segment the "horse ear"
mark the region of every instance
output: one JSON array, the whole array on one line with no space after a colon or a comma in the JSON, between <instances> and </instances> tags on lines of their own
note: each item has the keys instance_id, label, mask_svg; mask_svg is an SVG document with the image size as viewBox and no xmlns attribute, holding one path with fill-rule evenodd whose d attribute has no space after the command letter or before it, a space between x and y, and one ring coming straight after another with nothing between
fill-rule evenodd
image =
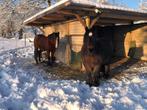
<instances>
[{"instance_id":1,"label":"horse ear","mask_svg":"<svg viewBox=\"0 0 147 110\"><path fill-rule=\"evenodd\" d=\"M100 17L102 13L103 12L97 9L95 9L96 17L92 20L90 25L90 29L95 25L97 21Z\"/></svg>"},{"instance_id":2,"label":"horse ear","mask_svg":"<svg viewBox=\"0 0 147 110\"><path fill-rule=\"evenodd\" d=\"M58 35L61 33L57 32Z\"/></svg>"},{"instance_id":3,"label":"horse ear","mask_svg":"<svg viewBox=\"0 0 147 110\"><path fill-rule=\"evenodd\" d=\"M86 32L90 29L86 26L85 29Z\"/></svg>"}]
</instances>

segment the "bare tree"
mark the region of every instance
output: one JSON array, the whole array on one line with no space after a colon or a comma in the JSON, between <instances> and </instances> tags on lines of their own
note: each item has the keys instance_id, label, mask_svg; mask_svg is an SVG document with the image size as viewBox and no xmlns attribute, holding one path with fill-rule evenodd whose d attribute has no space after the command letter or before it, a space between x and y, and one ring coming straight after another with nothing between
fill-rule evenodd
<instances>
[{"instance_id":1,"label":"bare tree","mask_svg":"<svg viewBox=\"0 0 147 110\"><path fill-rule=\"evenodd\" d=\"M19 38L22 38L24 25L23 26L23 21L30 16L32 16L32 14L34 14L47 7L48 6L47 4L47 0L1 0L0 3L0 34L5 37L7 36L8 37L14 37L16 32L18 35L19 33ZM48 0L49 3L50 0ZM3 35L7 34L6 35L6 36Z\"/></svg>"},{"instance_id":2,"label":"bare tree","mask_svg":"<svg viewBox=\"0 0 147 110\"><path fill-rule=\"evenodd\" d=\"M48 6L51 6L51 0L47 0L48 4Z\"/></svg>"},{"instance_id":3,"label":"bare tree","mask_svg":"<svg viewBox=\"0 0 147 110\"><path fill-rule=\"evenodd\" d=\"M50 6L55 3L61 0L0 0L0 35L4 37L15 37L17 34L19 39L23 37L23 33L27 30L25 29L24 28L23 21L34 14L38 13L39 11L44 9L49 6ZM35 35L37 30L33 27L28 29L32 29L31 33L32 32L34 32Z\"/></svg>"},{"instance_id":4,"label":"bare tree","mask_svg":"<svg viewBox=\"0 0 147 110\"><path fill-rule=\"evenodd\" d=\"M147 11L147 0L141 0L140 3L140 9L146 11Z\"/></svg>"}]
</instances>

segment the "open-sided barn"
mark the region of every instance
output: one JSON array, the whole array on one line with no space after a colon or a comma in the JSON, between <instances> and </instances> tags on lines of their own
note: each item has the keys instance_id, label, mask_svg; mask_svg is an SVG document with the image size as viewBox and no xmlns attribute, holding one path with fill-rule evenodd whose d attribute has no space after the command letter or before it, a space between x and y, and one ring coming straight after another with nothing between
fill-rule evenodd
<instances>
[{"instance_id":1,"label":"open-sided barn","mask_svg":"<svg viewBox=\"0 0 147 110\"><path fill-rule=\"evenodd\" d=\"M45 33L45 35L47 35L55 31L56 32L60 32L60 45L58 49L57 48L57 53L56 55L58 59L67 64L69 64L73 65L77 68L81 68L81 63L80 52L83 41L84 28L80 22L76 19L77 15L85 19L88 17L91 18L95 16L95 9L97 9L102 12L102 13L96 23L96 27L99 32L99 34L103 36L108 36L105 38L113 40L113 46L114 56L124 56L128 57L129 56L133 58L145 60L147 60L147 12L126 8L115 6L96 3L91 0L92 1L86 0L62 0L54 5L45 9L24 21L24 24L31 26L43 27L43 29Z\"/></svg>"}]
</instances>

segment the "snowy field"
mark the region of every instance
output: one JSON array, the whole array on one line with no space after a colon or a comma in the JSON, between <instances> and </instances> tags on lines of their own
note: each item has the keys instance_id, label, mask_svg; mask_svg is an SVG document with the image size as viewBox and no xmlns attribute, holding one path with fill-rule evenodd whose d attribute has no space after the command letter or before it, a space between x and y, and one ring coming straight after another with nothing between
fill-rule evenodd
<instances>
[{"instance_id":1,"label":"snowy field","mask_svg":"<svg viewBox=\"0 0 147 110\"><path fill-rule=\"evenodd\" d=\"M45 72L42 68L34 64L33 53L33 47L30 46L25 48L14 49L11 45L15 43L11 39L7 46L7 52L0 51L0 110L147 110L147 67L135 68L140 74L136 75L132 74L125 76L120 80L113 78L110 80L101 82L100 87L90 87L83 82L79 81L71 80L52 80L51 76L45 76L44 72ZM17 47L22 47L20 40L20 46ZM130 69L126 70L127 71Z\"/></svg>"},{"instance_id":2,"label":"snowy field","mask_svg":"<svg viewBox=\"0 0 147 110\"><path fill-rule=\"evenodd\" d=\"M12 49L21 48L27 46L31 46L33 41L33 39L32 38L26 39L26 42L25 39L22 39L20 40L17 38L8 39L0 37L0 52L4 51L2 52Z\"/></svg>"}]
</instances>

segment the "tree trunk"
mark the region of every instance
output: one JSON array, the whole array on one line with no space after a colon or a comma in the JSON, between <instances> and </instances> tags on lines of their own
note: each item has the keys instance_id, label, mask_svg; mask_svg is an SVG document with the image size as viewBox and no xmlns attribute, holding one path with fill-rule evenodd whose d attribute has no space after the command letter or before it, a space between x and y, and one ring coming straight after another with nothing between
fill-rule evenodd
<instances>
[{"instance_id":1,"label":"tree trunk","mask_svg":"<svg viewBox=\"0 0 147 110\"><path fill-rule=\"evenodd\" d=\"M48 6L51 6L51 0L47 0L48 4Z\"/></svg>"},{"instance_id":2,"label":"tree trunk","mask_svg":"<svg viewBox=\"0 0 147 110\"><path fill-rule=\"evenodd\" d=\"M19 37L19 39L22 39L23 35L23 29L22 28L18 31Z\"/></svg>"}]
</instances>

